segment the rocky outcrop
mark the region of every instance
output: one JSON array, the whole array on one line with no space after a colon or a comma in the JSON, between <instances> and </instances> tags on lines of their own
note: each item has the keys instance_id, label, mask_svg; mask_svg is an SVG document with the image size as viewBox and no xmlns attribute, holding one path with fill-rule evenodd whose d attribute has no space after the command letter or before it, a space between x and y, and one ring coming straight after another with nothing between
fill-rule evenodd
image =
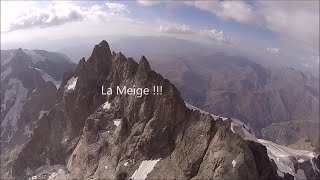
<instances>
[{"instance_id":1,"label":"rocky outcrop","mask_svg":"<svg viewBox=\"0 0 320 180\"><path fill-rule=\"evenodd\" d=\"M177 89L166 79L151 69L149 63L143 56L138 64L131 58L127 58L121 53L111 53L107 42L103 40L100 44L96 45L90 58L86 61L82 58L75 73L66 73L59 89L57 102L51 110L40 119L31 139L23 148L13 163L12 176L16 179L35 178L46 178L61 177L70 179L162 179L280 179L273 163L269 160L265 148L246 140L231 130L231 120L214 119L211 115L187 108ZM151 94L140 97L128 94L103 96L101 92L101 86L108 87L113 89L127 87L153 88L153 86L162 86L162 95ZM65 167L58 171L40 174L39 172L49 167L57 167L59 165ZM74 79L72 85L68 82Z\"/></svg>"}]
</instances>

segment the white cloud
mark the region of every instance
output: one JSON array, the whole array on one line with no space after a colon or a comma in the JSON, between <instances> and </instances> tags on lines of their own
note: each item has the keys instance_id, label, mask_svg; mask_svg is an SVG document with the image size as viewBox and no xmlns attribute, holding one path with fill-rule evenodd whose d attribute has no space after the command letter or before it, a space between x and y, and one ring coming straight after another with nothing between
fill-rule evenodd
<instances>
[{"instance_id":1,"label":"white cloud","mask_svg":"<svg viewBox=\"0 0 320 180\"><path fill-rule=\"evenodd\" d=\"M263 2L263 1L258 4L260 13L264 15L265 21L265 27L273 32L282 40L291 46L298 47L309 52L314 53L319 53L319 1L295 1L291 3L285 3L281 1Z\"/></svg>"},{"instance_id":2,"label":"white cloud","mask_svg":"<svg viewBox=\"0 0 320 180\"><path fill-rule=\"evenodd\" d=\"M138 3L144 6L151 6L155 5L160 4L160 1L150 0L137 0Z\"/></svg>"},{"instance_id":3,"label":"white cloud","mask_svg":"<svg viewBox=\"0 0 320 180\"><path fill-rule=\"evenodd\" d=\"M1 30L2 31L12 31L20 29L26 29L34 27L48 27L52 26L61 25L67 23L79 21L108 21L112 20L123 21L135 21L130 18L124 16L122 12L129 12L127 6L119 3L106 3L106 6L94 5L88 7L80 6L70 2L61 1L59 2L52 2L48 3L46 7L39 8L34 4L29 6L25 6L18 11L13 14L8 11L1 13L1 21L8 19ZM7 6L8 7L12 6L12 9L19 6L8 3L1 7L1 10L5 10ZM108 8L108 10L105 9Z\"/></svg>"},{"instance_id":4,"label":"white cloud","mask_svg":"<svg viewBox=\"0 0 320 180\"><path fill-rule=\"evenodd\" d=\"M185 5L194 7L211 13L225 20L233 21L251 26L254 28L259 28L267 30L271 32L280 40L285 43L290 47L303 50L307 53L315 54L319 54L319 1L295 1L289 2L285 0L273 1L228 1L194 1L176 1L175 5ZM145 5L156 5L160 3L171 4L172 1L165 2L155 1L138 1L138 3Z\"/></svg>"},{"instance_id":5,"label":"white cloud","mask_svg":"<svg viewBox=\"0 0 320 180\"><path fill-rule=\"evenodd\" d=\"M217 29L213 29L209 30L201 30L199 33L199 34L208 38L215 41L225 43L231 43L232 41L231 37L228 36L225 32L216 30Z\"/></svg>"},{"instance_id":6,"label":"white cloud","mask_svg":"<svg viewBox=\"0 0 320 180\"><path fill-rule=\"evenodd\" d=\"M280 53L280 49L278 48L270 48L272 47L266 49L267 53L274 55L279 55Z\"/></svg>"},{"instance_id":7,"label":"white cloud","mask_svg":"<svg viewBox=\"0 0 320 180\"><path fill-rule=\"evenodd\" d=\"M47 8L43 9L33 7L26 9L11 22L9 26L9 30L14 30L33 27L34 26L41 26L39 27L47 26L58 25L70 22L83 20L84 16L83 11L81 8L68 3L53 3L55 4L50 4Z\"/></svg>"},{"instance_id":8,"label":"white cloud","mask_svg":"<svg viewBox=\"0 0 320 180\"><path fill-rule=\"evenodd\" d=\"M171 23L168 22L164 23L158 28L159 33L160 32L162 33L166 33L183 34L189 34L193 33L193 32L189 26L184 24L175 23Z\"/></svg>"},{"instance_id":9,"label":"white cloud","mask_svg":"<svg viewBox=\"0 0 320 180\"><path fill-rule=\"evenodd\" d=\"M127 5L119 3L111 2L107 2L106 5L110 10L112 12L116 13L120 13L124 12L129 13L129 11Z\"/></svg>"},{"instance_id":10,"label":"white cloud","mask_svg":"<svg viewBox=\"0 0 320 180\"><path fill-rule=\"evenodd\" d=\"M279 39L296 48L302 49L311 53L315 53L319 54L319 1L296 1L292 2L284 1L254 1L250 2L242 1L186 1L185 5L193 6L200 9L210 12L223 19L236 21L236 22L249 25L255 27L266 29L274 33Z\"/></svg>"},{"instance_id":11,"label":"white cloud","mask_svg":"<svg viewBox=\"0 0 320 180\"><path fill-rule=\"evenodd\" d=\"M243 1L194 1L194 6L200 9L208 11L224 19L229 19L242 23L259 25L260 23L258 16L254 12L253 8L250 5Z\"/></svg>"},{"instance_id":12,"label":"white cloud","mask_svg":"<svg viewBox=\"0 0 320 180\"><path fill-rule=\"evenodd\" d=\"M176 22L160 21L161 24L157 30L157 31L161 33L183 35L189 35L194 37L198 39L205 39L211 41L223 43L232 43L232 38L224 32L221 29L220 31L216 29L206 30L202 30L198 31L193 29L188 25L184 24L181 24Z\"/></svg>"}]
</instances>

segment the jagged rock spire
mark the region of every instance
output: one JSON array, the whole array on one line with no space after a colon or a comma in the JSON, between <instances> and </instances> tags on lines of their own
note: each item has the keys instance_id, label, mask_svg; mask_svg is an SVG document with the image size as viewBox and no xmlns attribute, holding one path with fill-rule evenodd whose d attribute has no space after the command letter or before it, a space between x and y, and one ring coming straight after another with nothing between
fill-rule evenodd
<instances>
[{"instance_id":1,"label":"jagged rock spire","mask_svg":"<svg viewBox=\"0 0 320 180\"><path fill-rule=\"evenodd\" d=\"M79 62L77 67L75 71L75 75L78 76L79 72L80 72L84 69L85 69L86 62L84 56Z\"/></svg>"},{"instance_id":2,"label":"jagged rock spire","mask_svg":"<svg viewBox=\"0 0 320 180\"><path fill-rule=\"evenodd\" d=\"M91 57L88 61L90 61L90 59L91 59L104 58L102 59L108 58L108 60L111 55L112 55L110 50L109 43L108 45L107 41L104 40L102 41L94 47Z\"/></svg>"},{"instance_id":3,"label":"jagged rock spire","mask_svg":"<svg viewBox=\"0 0 320 180\"><path fill-rule=\"evenodd\" d=\"M95 73L100 74L108 73L110 68L112 55L110 49L109 44L107 43L108 42L104 40L94 47L91 57L88 59L89 67L87 67L93 69Z\"/></svg>"},{"instance_id":4,"label":"jagged rock spire","mask_svg":"<svg viewBox=\"0 0 320 180\"><path fill-rule=\"evenodd\" d=\"M147 72L151 71L150 65L148 61L145 57L146 56L142 56L139 63L139 69L144 72L149 73Z\"/></svg>"}]
</instances>

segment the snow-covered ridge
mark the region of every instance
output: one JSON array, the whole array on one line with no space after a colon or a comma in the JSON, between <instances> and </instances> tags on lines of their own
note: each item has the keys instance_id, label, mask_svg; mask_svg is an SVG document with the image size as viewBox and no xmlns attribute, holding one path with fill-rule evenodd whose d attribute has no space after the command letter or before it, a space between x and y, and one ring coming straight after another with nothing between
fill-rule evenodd
<instances>
[{"instance_id":1,"label":"snow-covered ridge","mask_svg":"<svg viewBox=\"0 0 320 180\"><path fill-rule=\"evenodd\" d=\"M46 82L50 81L54 83L56 87L56 88L60 88L59 87L61 83L60 81L56 81L54 78L49 75L44 71L38 68L33 67L29 66L31 68L33 68L39 71L40 72L42 77Z\"/></svg>"},{"instance_id":2,"label":"snow-covered ridge","mask_svg":"<svg viewBox=\"0 0 320 180\"><path fill-rule=\"evenodd\" d=\"M273 160L276 164L278 168L278 176L284 176L284 172L293 175L297 179L306 179L305 172L301 169L296 170L292 158L297 160L298 163L302 163L306 161L310 161L312 167L315 172L320 172L319 170L313 162L311 158L315 158L316 153L302 150L298 150L290 148L262 139L257 139L255 135L251 133L250 128L239 120L232 118L231 127L230 126L231 131L240 135L243 139L257 142L265 146L267 150L269 158ZM210 114L215 120L221 116L217 116L202 110L185 102L185 104L189 109L194 110L199 110L201 113ZM224 121L228 118L221 117Z\"/></svg>"},{"instance_id":3,"label":"snow-covered ridge","mask_svg":"<svg viewBox=\"0 0 320 180\"><path fill-rule=\"evenodd\" d=\"M241 121L237 119L232 118L232 120L230 130L234 133L236 133L242 137L243 139L258 142L258 140L255 136L255 135L251 133L250 128L250 127L245 124ZM215 120L219 118L220 118L225 121L225 120L229 119L228 118L215 115L200 109L186 102L185 103L186 107L192 110L198 110L202 113L206 114L210 114Z\"/></svg>"},{"instance_id":4,"label":"snow-covered ridge","mask_svg":"<svg viewBox=\"0 0 320 180\"><path fill-rule=\"evenodd\" d=\"M311 152L303 150L298 150L279 145L270 141L269 141L262 139L258 139L258 141L262 144L267 147L268 153L269 158L274 160L275 164L276 163L279 170L278 174L288 173L296 177L304 178L303 175L304 173L302 169L301 170L300 174L295 172L294 162L293 162L291 158L294 157L297 161L298 163L302 163L306 161L310 161L312 165L313 163L312 158L314 158L316 154L313 152ZM317 167L313 165L313 167L314 171L318 171Z\"/></svg>"}]
</instances>

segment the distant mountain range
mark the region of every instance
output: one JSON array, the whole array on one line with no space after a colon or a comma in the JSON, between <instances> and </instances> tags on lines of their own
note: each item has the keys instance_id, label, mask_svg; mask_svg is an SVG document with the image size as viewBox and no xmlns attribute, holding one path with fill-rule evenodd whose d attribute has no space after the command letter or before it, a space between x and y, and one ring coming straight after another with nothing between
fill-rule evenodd
<instances>
[{"instance_id":1,"label":"distant mountain range","mask_svg":"<svg viewBox=\"0 0 320 180\"><path fill-rule=\"evenodd\" d=\"M240 119L251 127L257 136L285 145L293 144L303 138L307 139L319 152L319 79L313 76L291 68L279 68L273 67L267 68L242 57L227 55L223 53L216 53L209 56L201 56L191 60L185 59L174 59L163 62L153 62L156 69L177 86L185 100L209 112L223 116Z\"/></svg>"},{"instance_id":2,"label":"distant mountain range","mask_svg":"<svg viewBox=\"0 0 320 180\"><path fill-rule=\"evenodd\" d=\"M270 82L274 82L274 87L292 87L292 81L303 80L307 93L297 85L297 91L309 102L319 91L314 91L313 76L296 76L291 80L273 80L272 72L243 58L236 61L218 61L201 65L207 60L192 63L168 61L164 64L155 64L162 73L174 81L178 88L151 68L148 60L143 55L138 63L132 58L128 58L121 53L111 52L109 45L105 40L94 46L90 57L81 59L76 66L63 55L46 51L18 49L7 52L1 58L1 179L158 179L315 179L319 178L320 156L314 152L292 149L261 139L257 139L253 132L260 132L260 125L270 125L270 122L279 122L270 118L250 120L248 110L244 122L234 118L226 118L223 113L235 112L238 93L247 92L242 103L251 107L245 110L261 106L251 106L250 97L261 89L266 90ZM128 95L120 95L102 96L101 86L114 88L120 86L151 88L158 85L163 87L162 95L148 95L140 98ZM269 103L270 97L266 98L263 91L261 91L261 104ZM214 115L208 105L210 99L218 113ZM197 108L184 101L207 108L209 113ZM281 100L275 108L282 108L285 104ZM311 118L313 106L306 106ZM275 91L273 97L284 96L279 92ZM182 90L182 94L186 99L181 98L178 89ZM303 109L291 114L305 113ZM216 96L211 97L202 95L212 94ZM176 72L172 71L176 66Z\"/></svg>"},{"instance_id":3,"label":"distant mountain range","mask_svg":"<svg viewBox=\"0 0 320 180\"><path fill-rule=\"evenodd\" d=\"M1 50L1 164L1 172L5 172L8 167L6 163L9 162L10 166L14 158L19 154L25 143L29 141L35 129L38 125L37 123L42 117L46 113L54 106L56 100L57 90L61 83L63 73L68 70L72 70L75 68L75 64L71 62L69 58L62 54L40 50L13 49L11 50ZM2 180L4 175L7 178L5 173L1 173Z\"/></svg>"}]
</instances>

